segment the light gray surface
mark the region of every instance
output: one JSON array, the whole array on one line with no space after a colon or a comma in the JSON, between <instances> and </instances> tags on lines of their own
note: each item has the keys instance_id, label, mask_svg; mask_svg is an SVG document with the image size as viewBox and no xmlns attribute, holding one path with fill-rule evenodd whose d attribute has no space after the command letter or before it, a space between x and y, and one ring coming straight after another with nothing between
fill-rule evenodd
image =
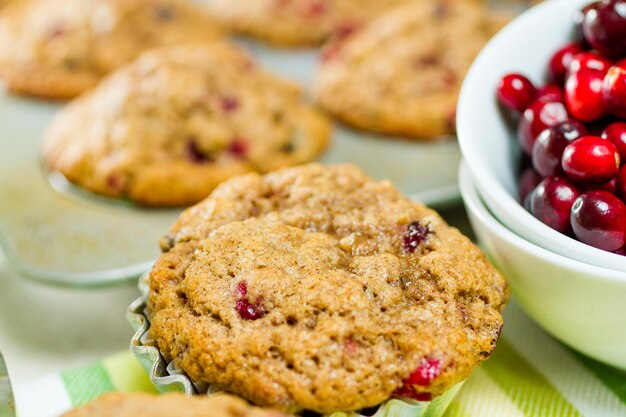
<instances>
[{"instance_id":1,"label":"light gray surface","mask_svg":"<svg viewBox=\"0 0 626 417\"><path fill-rule=\"evenodd\" d=\"M14 386L39 376L84 365L101 358L127 349L132 332L125 319L125 311L129 303L139 294L134 283L113 288L94 291L65 289L45 286L24 279L14 272L8 269L6 261L0 256L0 349L5 357L11 378Z\"/></svg>"}]
</instances>

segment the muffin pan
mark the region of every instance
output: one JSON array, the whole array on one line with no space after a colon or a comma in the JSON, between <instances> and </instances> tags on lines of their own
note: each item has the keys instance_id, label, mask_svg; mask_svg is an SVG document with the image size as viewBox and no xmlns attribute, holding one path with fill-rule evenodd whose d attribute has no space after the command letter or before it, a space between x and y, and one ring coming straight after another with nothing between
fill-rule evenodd
<instances>
[{"instance_id":1,"label":"muffin pan","mask_svg":"<svg viewBox=\"0 0 626 417\"><path fill-rule=\"evenodd\" d=\"M57 175L47 177L40 163L40 150L42 135L53 116L61 108L61 104L26 99L0 92L0 124L2 131L0 150L0 246L11 264L26 276L50 284L80 287L105 286L134 279L148 269L159 253L156 242L180 213L180 209L161 210L141 208L128 203L95 196L69 184ZM459 197L456 176L460 153L456 140L450 139L421 143L378 137L337 126L331 146L320 161L327 163L352 162L362 167L376 179L391 179L401 191L430 205L440 205L456 201ZM250 42L241 42L270 70L298 81L305 89L310 84L318 54L310 50L277 50Z\"/></svg>"}]
</instances>

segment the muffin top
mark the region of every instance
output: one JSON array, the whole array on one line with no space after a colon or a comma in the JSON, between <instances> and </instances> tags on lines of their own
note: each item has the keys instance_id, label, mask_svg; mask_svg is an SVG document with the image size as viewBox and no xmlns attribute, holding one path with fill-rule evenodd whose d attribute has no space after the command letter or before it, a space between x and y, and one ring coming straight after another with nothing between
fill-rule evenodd
<instances>
[{"instance_id":1,"label":"muffin top","mask_svg":"<svg viewBox=\"0 0 626 417\"><path fill-rule=\"evenodd\" d=\"M457 97L464 76L475 56L502 23L502 16L492 16L482 3L471 0L425 0L410 2L385 13L351 36L327 46L315 79L315 96L320 105L345 122L362 129L419 139L431 139L454 133L454 122Z\"/></svg>"},{"instance_id":2,"label":"muffin top","mask_svg":"<svg viewBox=\"0 0 626 417\"><path fill-rule=\"evenodd\" d=\"M183 369L193 380L206 382L260 404L291 412L306 409L322 413L355 410L375 406L394 396L427 400L467 377L474 366L492 354L502 325L501 310L509 297L506 283L473 243L428 208L405 197L388 182L376 182L352 165L329 166L311 164L261 175L251 174L232 179L219 186L205 201L187 210L160 243L164 252L151 272L149 301L151 332L164 356Z\"/></svg>"},{"instance_id":3,"label":"muffin top","mask_svg":"<svg viewBox=\"0 0 626 417\"><path fill-rule=\"evenodd\" d=\"M0 0L0 8L1 8L9 4L10 3L14 2L16 0Z\"/></svg>"},{"instance_id":4,"label":"muffin top","mask_svg":"<svg viewBox=\"0 0 626 417\"><path fill-rule=\"evenodd\" d=\"M255 171L266 172L273 169L310 161L324 149L330 138L330 124L320 113L301 101L299 88L258 68L246 53L229 43L215 42L205 46L184 45L154 50L143 55L136 61L112 74L95 89L71 103L58 114L46 134L44 156L49 169L63 173L69 180L91 191L110 196L127 198L141 204L157 206L175 206L195 203L207 196L218 183L234 175Z\"/></svg>"},{"instance_id":5,"label":"muffin top","mask_svg":"<svg viewBox=\"0 0 626 417\"><path fill-rule=\"evenodd\" d=\"M353 30L379 14L393 7L411 0L203 0L202 2L210 15L226 26L234 30L274 44L283 45L316 45L331 37Z\"/></svg>"},{"instance_id":6,"label":"muffin top","mask_svg":"<svg viewBox=\"0 0 626 417\"><path fill-rule=\"evenodd\" d=\"M288 417L279 411L264 410L250 406L242 400L233 396L221 395L187 397L181 394L169 394L158 396L137 393L133 394L110 393L105 394L88 404L79 407L66 413L61 417L168 417L176 416L181 417Z\"/></svg>"},{"instance_id":7,"label":"muffin top","mask_svg":"<svg viewBox=\"0 0 626 417\"><path fill-rule=\"evenodd\" d=\"M0 75L5 81L8 88L18 92L52 98L71 98L96 84L99 78L135 58L142 52L152 48L183 43L208 43L222 36L222 31L216 23L189 2L182 0L23 0L10 5L0 15Z\"/></svg>"}]
</instances>

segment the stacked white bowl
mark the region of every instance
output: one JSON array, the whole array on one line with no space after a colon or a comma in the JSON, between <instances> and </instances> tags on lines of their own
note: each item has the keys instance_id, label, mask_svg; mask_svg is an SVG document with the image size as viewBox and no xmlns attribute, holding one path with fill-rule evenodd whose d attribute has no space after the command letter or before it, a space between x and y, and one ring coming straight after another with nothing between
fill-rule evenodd
<instances>
[{"instance_id":1,"label":"stacked white bowl","mask_svg":"<svg viewBox=\"0 0 626 417\"><path fill-rule=\"evenodd\" d=\"M626 257L602 251L563 235L540 222L524 209L517 199L517 168L521 153L513 129L508 125L496 101L496 89L502 76L510 72L522 73L538 84L545 80L547 63L554 52L571 40L574 32L574 15L591 0L552 0L536 6L519 17L501 31L483 50L468 73L459 100L457 129L464 160L459 173L459 180L464 202L480 243L487 254L506 276L511 286L514 297L539 324L560 340L589 356L626 370Z\"/></svg>"}]
</instances>

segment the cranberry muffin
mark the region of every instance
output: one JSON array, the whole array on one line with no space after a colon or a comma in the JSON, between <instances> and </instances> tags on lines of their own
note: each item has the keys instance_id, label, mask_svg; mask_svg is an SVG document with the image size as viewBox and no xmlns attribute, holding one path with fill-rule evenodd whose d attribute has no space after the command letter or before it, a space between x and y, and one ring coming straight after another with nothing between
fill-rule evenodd
<instances>
[{"instance_id":1,"label":"cranberry muffin","mask_svg":"<svg viewBox=\"0 0 626 417\"><path fill-rule=\"evenodd\" d=\"M158 396L140 393L130 394L111 393L105 394L88 404L79 407L62 415L61 417L168 417L176 416L181 417L289 417L279 411L265 410L248 405L245 401L235 397L226 395L200 396L189 398L181 394L169 394Z\"/></svg>"},{"instance_id":2,"label":"cranberry muffin","mask_svg":"<svg viewBox=\"0 0 626 417\"><path fill-rule=\"evenodd\" d=\"M185 0L23 0L7 6L0 16L0 75L8 89L15 92L53 99L64 99L71 98L94 86L101 77L135 58L141 53L152 48L183 43L209 43L221 37L223 32L216 23L194 6Z\"/></svg>"},{"instance_id":3,"label":"cranberry muffin","mask_svg":"<svg viewBox=\"0 0 626 417\"><path fill-rule=\"evenodd\" d=\"M9 4L10 3L16 1L14 0L0 0L0 8L1 8Z\"/></svg>"},{"instance_id":4,"label":"cranberry muffin","mask_svg":"<svg viewBox=\"0 0 626 417\"><path fill-rule=\"evenodd\" d=\"M214 43L207 46L180 46L150 51L128 66L114 73L93 90L74 101L58 114L46 134L44 145L44 160L49 170L61 172L68 180L90 191L107 196L128 199L142 205L157 206L180 206L196 203L209 194L217 184L235 175L255 171L264 172L313 160L326 146L330 137L330 124L320 113L301 101L299 88L258 68L245 52L228 43Z\"/></svg>"},{"instance_id":5,"label":"cranberry muffin","mask_svg":"<svg viewBox=\"0 0 626 417\"><path fill-rule=\"evenodd\" d=\"M374 407L394 398L429 401L467 377L473 368L493 353L502 325L501 311L508 300L508 288L502 276L490 265L478 248L457 230L447 225L435 212L403 196L387 181L375 182L353 165L326 166L312 164L273 172L263 176L255 173L234 178L220 185L206 200L186 210L161 243L164 252L150 274L149 308L152 334L166 360L172 361L191 378L237 394L257 404L292 412L310 410L323 414Z\"/></svg>"},{"instance_id":6,"label":"cranberry muffin","mask_svg":"<svg viewBox=\"0 0 626 417\"><path fill-rule=\"evenodd\" d=\"M412 0L203 0L206 9L211 16L233 30L277 45L294 46L317 45L333 35L340 35L353 30L384 11Z\"/></svg>"},{"instance_id":7,"label":"cranberry muffin","mask_svg":"<svg viewBox=\"0 0 626 417\"><path fill-rule=\"evenodd\" d=\"M463 78L477 53L502 24L502 16L492 16L483 4L470 0L428 0L410 2L384 14L359 31L345 39L327 46L317 73L314 90L317 102L330 113L348 124L361 129L420 140L438 138L454 133L456 102Z\"/></svg>"}]
</instances>

